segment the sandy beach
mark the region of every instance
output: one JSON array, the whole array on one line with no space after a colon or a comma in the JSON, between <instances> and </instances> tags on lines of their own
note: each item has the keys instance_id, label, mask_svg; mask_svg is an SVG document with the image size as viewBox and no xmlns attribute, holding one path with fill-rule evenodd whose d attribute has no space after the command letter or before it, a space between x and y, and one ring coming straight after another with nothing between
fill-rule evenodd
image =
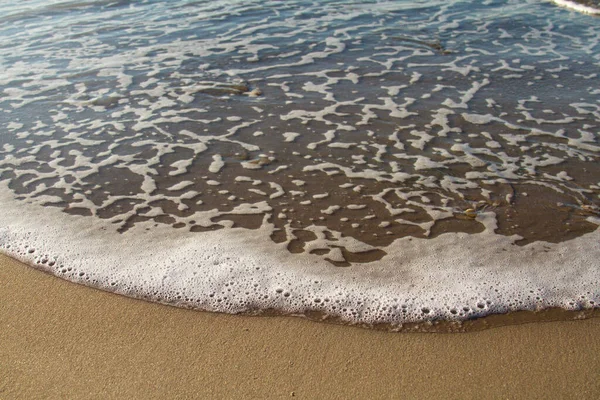
<instances>
[{"instance_id":1,"label":"sandy beach","mask_svg":"<svg viewBox=\"0 0 600 400\"><path fill-rule=\"evenodd\" d=\"M467 333L442 334L414 333L393 333L313 322L297 318L232 316L191 311L135 300L70 283L35 270L4 256L0 256L0 361L0 399L39 398L411 398L597 398L600 394L600 319L520 324Z\"/></svg>"},{"instance_id":2,"label":"sandy beach","mask_svg":"<svg viewBox=\"0 0 600 400\"><path fill-rule=\"evenodd\" d=\"M10 399L600 399L600 91L598 85L600 37L599 0L507 1L217 1L32 0L25 2L0 2L0 116L0 400Z\"/></svg>"}]
</instances>

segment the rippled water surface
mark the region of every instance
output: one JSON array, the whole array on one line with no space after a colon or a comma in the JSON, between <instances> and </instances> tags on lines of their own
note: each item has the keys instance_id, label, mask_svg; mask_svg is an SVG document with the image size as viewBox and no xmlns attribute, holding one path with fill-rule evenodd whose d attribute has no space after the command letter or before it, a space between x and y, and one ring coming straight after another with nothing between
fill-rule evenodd
<instances>
[{"instance_id":1,"label":"rippled water surface","mask_svg":"<svg viewBox=\"0 0 600 400\"><path fill-rule=\"evenodd\" d=\"M268 308L300 314L312 309L353 322L398 322L436 318L461 318L512 309L594 307L599 293L598 235L600 195L600 42L600 18L573 12L544 1L430 1L208 1L81 1L29 2L0 6L0 91L0 181L7 209L0 243L4 251L69 279L139 297L211 310L236 312ZM92 250L89 240L104 243L105 253L130 253L154 266L150 272L132 262L116 267L114 259ZM169 237L169 246L158 256L151 245L138 243L143 233L154 239ZM81 234L83 226L99 226L89 237ZM230 241L232 248L212 247Z\"/></svg>"}]
</instances>

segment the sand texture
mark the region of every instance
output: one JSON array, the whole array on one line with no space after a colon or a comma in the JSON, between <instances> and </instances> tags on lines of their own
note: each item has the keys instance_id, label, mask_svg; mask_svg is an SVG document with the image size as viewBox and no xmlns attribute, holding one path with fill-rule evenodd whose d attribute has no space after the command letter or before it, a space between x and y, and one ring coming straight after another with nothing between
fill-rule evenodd
<instances>
[{"instance_id":1,"label":"sand texture","mask_svg":"<svg viewBox=\"0 0 600 400\"><path fill-rule=\"evenodd\" d=\"M358 328L311 322L297 318L232 316L191 311L143 302L73 284L29 268L4 256L0 256L0 399L37 398L403 398L598 398L600 394L600 318L579 321L538 323L508 326L470 333L442 334L389 333Z\"/></svg>"}]
</instances>

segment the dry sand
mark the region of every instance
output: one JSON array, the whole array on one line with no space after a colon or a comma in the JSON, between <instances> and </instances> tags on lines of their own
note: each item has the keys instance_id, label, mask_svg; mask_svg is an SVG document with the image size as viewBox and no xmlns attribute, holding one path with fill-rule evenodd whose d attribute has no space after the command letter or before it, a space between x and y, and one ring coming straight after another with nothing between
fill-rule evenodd
<instances>
[{"instance_id":1,"label":"dry sand","mask_svg":"<svg viewBox=\"0 0 600 400\"><path fill-rule=\"evenodd\" d=\"M324 398L510 398L600 398L600 319L522 324L466 333L444 334L391 333L308 321L296 318L231 316L178 309L131 299L70 283L31 269L0 254L0 399L27 398Z\"/></svg>"}]
</instances>

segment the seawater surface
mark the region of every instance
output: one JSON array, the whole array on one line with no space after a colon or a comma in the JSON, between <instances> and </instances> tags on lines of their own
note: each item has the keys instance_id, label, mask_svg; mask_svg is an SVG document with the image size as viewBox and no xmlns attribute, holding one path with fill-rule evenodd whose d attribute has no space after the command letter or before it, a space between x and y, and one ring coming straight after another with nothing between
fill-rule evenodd
<instances>
[{"instance_id":1,"label":"seawater surface","mask_svg":"<svg viewBox=\"0 0 600 400\"><path fill-rule=\"evenodd\" d=\"M0 249L5 253L66 279L138 298L211 311L326 315L349 323L398 325L433 320L463 320L492 313L559 307L570 310L597 307L600 293L600 19L540 0L496 1L96 1L34 1L0 5L0 205Z\"/></svg>"}]
</instances>

